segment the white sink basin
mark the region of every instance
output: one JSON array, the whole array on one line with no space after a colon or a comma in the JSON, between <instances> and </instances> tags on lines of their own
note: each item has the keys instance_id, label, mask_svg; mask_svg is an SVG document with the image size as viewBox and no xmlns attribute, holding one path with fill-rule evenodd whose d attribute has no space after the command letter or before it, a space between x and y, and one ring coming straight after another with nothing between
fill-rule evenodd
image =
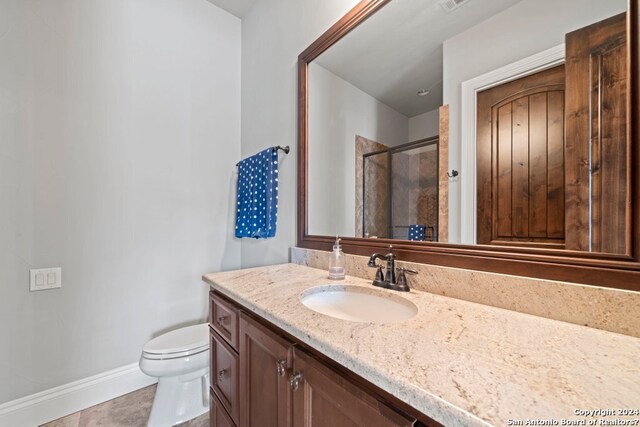
<instances>
[{"instance_id":1,"label":"white sink basin","mask_svg":"<svg viewBox=\"0 0 640 427\"><path fill-rule=\"evenodd\" d=\"M413 303L399 296L373 288L366 288L344 285L320 285L305 290L301 295L301 302L310 309L325 315L340 319L358 322L388 323L401 321L409 319L416 315L418 310Z\"/></svg>"}]
</instances>

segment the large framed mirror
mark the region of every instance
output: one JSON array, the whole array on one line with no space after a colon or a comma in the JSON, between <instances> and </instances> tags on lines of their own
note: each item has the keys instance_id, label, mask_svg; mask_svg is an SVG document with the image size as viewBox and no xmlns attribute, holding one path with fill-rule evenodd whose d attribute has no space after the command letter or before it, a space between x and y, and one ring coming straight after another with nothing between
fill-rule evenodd
<instances>
[{"instance_id":1,"label":"large framed mirror","mask_svg":"<svg viewBox=\"0 0 640 427\"><path fill-rule=\"evenodd\" d=\"M412 261L628 289L640 290L640 156L638 0L393 0L367 0L359 3L299 56L299 118L298 247L330 250L333 239L339 234L348 253L368 255L392 244L400 260Z\"/></svg>"}]
</instances>

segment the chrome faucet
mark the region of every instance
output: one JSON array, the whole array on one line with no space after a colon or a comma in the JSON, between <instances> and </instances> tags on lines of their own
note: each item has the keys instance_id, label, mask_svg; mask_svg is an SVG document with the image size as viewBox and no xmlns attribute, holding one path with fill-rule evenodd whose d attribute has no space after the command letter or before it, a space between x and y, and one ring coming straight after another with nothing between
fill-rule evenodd
<instances>
[{"instance_id":1,"label":"chrome faucet","mask_svg":"<svg viewBox=\"0 0 640 427\"><path fill-rule=\"evenodd\" d=\"M410 290L405 273L413 274L417 274L417 271L405 268L398 268L399 273L396 277L395 256L393 253L393 248L390 244L389 249L389 253L382 255L378 253L372 254L367 265L373 268L378 268L372 285L376 286L399 291L407 292ZM382 265L376 264L376 259L385 260L386 262L386 271L383 275Z\"/></svg>"}]
</instances>

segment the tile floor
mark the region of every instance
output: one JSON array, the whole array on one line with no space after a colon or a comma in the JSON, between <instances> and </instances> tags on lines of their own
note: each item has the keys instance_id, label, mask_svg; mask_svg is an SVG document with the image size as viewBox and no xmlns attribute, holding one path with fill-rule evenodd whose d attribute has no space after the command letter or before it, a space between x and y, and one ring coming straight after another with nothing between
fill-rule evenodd
<instances>
[{"instance_id":1,"label":"tile floor","mask_svg":"<svg viewBox=\"0 0 640 427\"><path fill-rule=\"evenodd\" d=\"M138 427L145 427L151 408L155 392L156 384L116 398L48 423L40 427ZM199 417L178 425L182 427L209 427L209 415L205 414Z\"/></svg>"}]
</instances>

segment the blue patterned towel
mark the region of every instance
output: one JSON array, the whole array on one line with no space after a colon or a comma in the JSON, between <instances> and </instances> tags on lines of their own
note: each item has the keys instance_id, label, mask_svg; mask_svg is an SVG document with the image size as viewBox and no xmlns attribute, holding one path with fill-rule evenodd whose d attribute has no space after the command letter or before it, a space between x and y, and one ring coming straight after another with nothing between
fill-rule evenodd
<instances>
[{"instance_id":1,"label":"blue patterned towel","mask_svg":"<svg viewBox=\"0 0 640 427\"><path fill-rule=\"evenodd\" d=\"M425 234L426 232L426 226L424 225L414 224L409 226L408 237L409 240L418 241L422 241L426 240Z\"/></svg>"},{"instance_id":2,"label":"blue patterned towel","mask_svg":"<svg viewBox=\"0 0 640 427\"><path fill-rule=\"evenodd\" d=\"M237 206L235 236L239 238L247 237L256 238L265 238L274 237L276 233L278 187L278 157L276 148L272 147L239 162L238 167L237 200Z\"/></svg>"}]
</instances>

